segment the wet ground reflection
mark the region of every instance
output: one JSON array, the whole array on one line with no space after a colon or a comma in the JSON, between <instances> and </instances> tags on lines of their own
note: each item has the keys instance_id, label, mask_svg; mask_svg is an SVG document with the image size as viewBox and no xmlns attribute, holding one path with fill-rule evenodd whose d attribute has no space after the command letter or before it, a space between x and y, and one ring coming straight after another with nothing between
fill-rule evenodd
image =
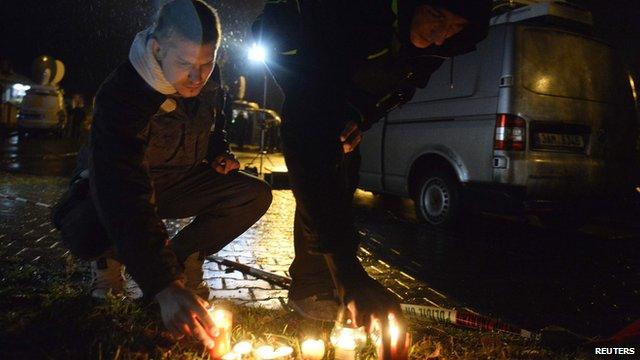
<instances>
[{"instance_id":1,"label":"wet ground reflection","mask_svg":"<svg viewBox=\"0 0 640 360\"><path fill-rule=\"evenodd\" d=\"M360 226L375 236L369 244L379 256L388 260L462 303L478 310L487 315L498 317L535 330L548 325L561 325L579 333L607 335L640 318L640 272L638 236L619 240L604 239L576 231L554 231L530 225L523 221L507 220L490 216L474 216L453 231L442 231L417 223L413 213L411 201L388 197L372 197L366 193L359 193L356 200L356 212Z\"/></svg>"}]
</instances>

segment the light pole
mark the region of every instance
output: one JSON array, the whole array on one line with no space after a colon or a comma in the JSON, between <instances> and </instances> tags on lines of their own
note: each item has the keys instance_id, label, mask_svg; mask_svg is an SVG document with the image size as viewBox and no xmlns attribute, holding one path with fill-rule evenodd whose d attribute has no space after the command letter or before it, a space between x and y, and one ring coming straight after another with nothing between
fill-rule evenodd
<instances>
[{"instance_id":1,"label":"light pole","mask_svg":"<svg viewBox=\"0 0 640 360\"><path fill-rule=\"evenodd\" d=\"M263 111L261 111L261 122L260 127L261 131L260 140L260 147L258 156L260 160L259 174L263 175L263 159L266 154L264 147L265 146L266 124L266 112L267 86L267 68L266 70L267 52L263 46L254 43L248 51L248 58L251 62L262 64L263 78L263 96L262 103Z\"/></svg>"}]
</instances>

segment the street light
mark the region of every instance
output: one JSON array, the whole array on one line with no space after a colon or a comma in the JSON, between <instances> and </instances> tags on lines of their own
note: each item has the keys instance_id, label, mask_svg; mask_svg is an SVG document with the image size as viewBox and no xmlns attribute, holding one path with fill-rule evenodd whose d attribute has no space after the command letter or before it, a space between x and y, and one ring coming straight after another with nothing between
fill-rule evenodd
<instances>
[{"instance_id":1,"label":"street light","mask_svg":"<svg viewBox=\"0 0 640 360\"><path fill-rule=\"evenodd\" d=\"M263 110L266 110L267 88L267 71L266 64L268 57L267 51L265 47L259 44L254 43L249 49L247 54L250 62L262 64L263 70L263 97L262 106ZM260 149L257 157L260 157L260 163L259 174L263 175L263 159L266 155L264 147L266 128L266 112L261 110L261 119L262 121L260 125L261 130ZM271 163L271 161L267 155L267 160ZM256 159L254 158L251 163Z\"/></svg>"},{"instance_id":2,"label":"street light","mask_svg":"<svg viewBox=\"0 0 640 360\"><path fill-rule=\"evenodd\" d=\"M266 62L268 57L267 55L267 51L265 47L259 44L254 43L248 50L248 59L252 62L262 64L263 68L263 75L264 79L263 88L263 101L262 105L265 110L266 108L267 84L267 75Z\"/></svg>"},{"instance_id":3,"label":"street light","mask_svg":"<svg viewBox=\"0 0 640 360\"><path fill-rule=\"evenodd\" d=\"M265 63L267 59L267 53L266 49L262 46L254 43L248 51L248 59L254 62Z\"/></svg>"}]
</instances>

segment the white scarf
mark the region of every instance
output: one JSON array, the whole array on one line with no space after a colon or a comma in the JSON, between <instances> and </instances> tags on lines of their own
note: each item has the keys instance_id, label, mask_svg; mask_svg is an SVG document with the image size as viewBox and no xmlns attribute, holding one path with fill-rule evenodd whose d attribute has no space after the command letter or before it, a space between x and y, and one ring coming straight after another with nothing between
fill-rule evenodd
<instances>
[{"instance_id":1,"label":"white scarf","mask_svg":"<svg viewBox=\"0 0 640 360\"><path fill-rule=\"evenodd\" d=\"M177 91L166 79L158 62L153 54L150 41L148 41L151 32L151 28L147 28L136 35L130 49L129 56L130 61L137 72L146 82L150 86L155 90L165 95L175 94Z\"/></svg>"}]
</instances>

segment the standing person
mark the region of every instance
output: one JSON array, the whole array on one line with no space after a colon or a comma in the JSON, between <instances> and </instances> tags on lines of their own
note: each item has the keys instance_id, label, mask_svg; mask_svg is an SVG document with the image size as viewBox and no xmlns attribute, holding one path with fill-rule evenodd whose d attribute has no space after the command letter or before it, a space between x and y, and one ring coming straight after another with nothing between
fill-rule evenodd
<instances>
[{"instance_id":1,"label":"standing person","mask_svg":"<svg viewBox=\"0 0 640 360\"><path fill-rule=\"evenodd\" d=\"M444 58L469 51L486 35L491 1L437 0L404 0L306 1L284 0L267 2L263 12L253 25L254 36L271 50L269 68L285 95L281 132L285 158L296 202L294 233L295 257L290 269L292 284L289 293L289 305L303 316L323 320L335 320L339 303L347 306L351 319L358 325L368 325L373 317L384 321L389 311L401 315L396 299L384 287L368 276L356 257L358 243L352 220L351 203L357 182L359 159L357 148L364 131L393 107L409 99L417 87L424 87L431 73L439 67Z\"/></svg>"},{"instance_id":2,"label":"standing person","mask_svg":"<svg viewBox=\"0 0 640 360\"><path fill-rule=\"evenodd\" d=\"M63 241L77 257L92 260L92 296L103 297L109 292L123 292L122 269L123 265L141 288L145 298L158 300L164 325L171 330L195 335L208 347L214 343L208 331L212 325L203 297L207 298L209 290L202 280L203 257L218 251L256 222L266 211L271 201L271 190L264 181L237 171L239 163L230 152L225 138L223 106L219 72L215 62L221 35L219 19L214 9L201 0L173 0L162 6L154 26L137 34L130 49L129 58L104 81L96 96L93 124L88 144L81 153L69 190L54 209L53 221L61 231ZM170 240L161 218L183 218L192 216L196 218Z\"/></svg>"},{"instance_id":3,"label":"standing person","mask_svg":"<svg viewBox=\"0 0 640 360\"><path fill-rule=\"evenodd\" d=\"M72 99L71 108L68 113L70 120L70 137L75 140L78 140L82 131L83 125L86 118L86 113L83 96L79 94L75 94Z\"/></svg>"}]
</instances>

